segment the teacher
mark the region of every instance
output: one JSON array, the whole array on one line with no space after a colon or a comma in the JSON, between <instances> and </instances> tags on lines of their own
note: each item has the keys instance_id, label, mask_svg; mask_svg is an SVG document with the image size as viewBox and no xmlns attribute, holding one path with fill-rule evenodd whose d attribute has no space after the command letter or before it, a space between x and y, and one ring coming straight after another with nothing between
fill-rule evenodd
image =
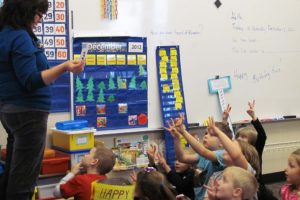
<instances>
[{"instance_id":1,"label":"teacher","mask_svg":"<svg viewBox=\"0 0 300 200\"><path fill-rule=\"evenodd\" d=\"M41 21L42 17L48 10L48 0L4 0L3 6L0 9L0 119L3 126L7 133L7 154L5 166L5 171L1 178L0 193L0 199L26 200L31 199L37 179L39 174L44 151L48 117L51 104L51 94L49 85L65 72L81 73L84 68L84 61L67 61L59 65L50 68L42 46L33 32L36 25Z\"/></svg>"}]
</instances>

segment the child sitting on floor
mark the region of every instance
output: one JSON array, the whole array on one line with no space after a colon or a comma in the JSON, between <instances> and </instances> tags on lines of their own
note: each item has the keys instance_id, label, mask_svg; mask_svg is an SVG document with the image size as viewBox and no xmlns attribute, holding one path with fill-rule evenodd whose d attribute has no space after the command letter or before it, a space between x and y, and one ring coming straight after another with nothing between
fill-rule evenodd
<instances>
[{"instance_id":1,"label":"child sitting on floor","mask_svg":"<svg viewBox=\"0 0 300 200\"><path fill-rule=\"evenodd\" d=\"M207 129L203 138L203 143L200 142L195 138L185 129L184 123L184 116L180 114L180 118L175 121L171 118L171 122L167 122L169 127L165 128L168 132L169 131L173 138L176 157L180 162L192 164L196 164L201 171L202 179L199 179L198 187L194 188L195 194L195 199L199 200L203 200L204 195L206 190L202 185L207 183L210 177L214 172L219 171L224 169L223 157L224 151L223 147L218 137L211 135ZM191 146L196 153L196 154L191 155L184 153L183 149L180 142L180 134L184 137ZM232 135L231 131L228 126L224 124L220 122L215 125L224 132L230 141Z\"/></svg>"},{"instance_id":2,"label":"child sitting on floor","mask_svg":"<svg viewBox=\"0 0 300 200\"><path fill-rule=\"evenodd\" d=\"M141 171L137 174L136 183L136 190L135 195L136 195L135 199L144 200L175 200L176 198L176 193L172 188L172 187L165 177L161 172L156 171L156 169L152 167L147 167L142 171Z\"/></svg>"},{"instance_id":3,"label":"child sitting on floor","mask_svg":"<svg viewBox=\"0 0 300 200\"><path fill-rule=\"evenodd\" d=\"M253 174L252 174L246 170L239 167L235 167L233 166L225 169L222 176L221 180L219 180L213 183L209 186L205 186L207 187L208 195L208 199L211 200L238 200L253 199L258 189L258 184L256 179Z\"/></svg>"},{"instance_id":4,"label":"child sitting on floor","mask_svg":"<svg viewBox=\"0 0 300 200\"><path fill-rule=\"evenodd\" d=\"M164 157L159 153L157 153L157 157L159 162L159 164L163 169L169 182L174 186L178 194L183 194L187 197L188 197L192 200L193 200L195 195L194 192L193 185L194 187L194 178L195 170L194 170L192 165L190 164L183 163L177 160L175 162L175 169L173 170L167 163ZM156 147L152 145L149 145L151 146L147 149L147 153L149 161L149 166L151 166L157 168L154 161L156 149ZM187 154L194 154L194 152L190 149L187 148L183 151Z\"/></svg>"},{"instance_id":5,"label":"child sitting on floor","mask_svg":"<svg viewBox=\"0 0 300 200\"><path fill-rule=\"evenodd\" d=\"M286 178L286 180L288 184L284 185L281 189L281 194L282 200L299 200L300 198L300 149L295 150L297 151L292 152L288 159L288 164L285 170Z\"/></svg>"},{"instance_id":6,"label":"child sitting on floor","mask_svg":"<svg viewBox=\"0 0 300 200\"><path fill-rule=\"evenodd\" d=\"M54 196L59 198L63 197L64 198L75 197L75 199L86 200L91 200L91 183L96 180L103 180L107 178L106 174L111 171L115 163L115 156L111 150L102 146L98 146L92 148L89 153L84 156L80 163L72 167L71 172L66 175L56 186L54 192ZM79 173L82 171L86 172L83 174Z\"/></svg>"}]
</instances>

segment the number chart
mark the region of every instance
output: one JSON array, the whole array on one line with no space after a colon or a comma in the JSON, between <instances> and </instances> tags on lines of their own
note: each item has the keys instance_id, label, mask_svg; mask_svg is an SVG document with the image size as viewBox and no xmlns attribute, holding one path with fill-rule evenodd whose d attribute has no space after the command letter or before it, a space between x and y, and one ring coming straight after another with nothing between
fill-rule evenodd
<instances>
[{"instance_id":1,"label":"number chart","mask_svg":"<svg viewBox=\"0 0 300 200\"><path fill-rule=\"evenodd\" d=\"M44 52L49 62L49 66L54 66L63 62L69 59L69 42L68 19L68 0L48 0L48 11L43 17L42 22L38 24L35 28L34 32L43 45L45 50ZM52 86L52 106L51 111L54 112L70 111L70 82L69 73L66 73L57 80Z\"/></svg>"},{"instance_id":2,"label":"number chart","mask_svg":"<svg viewBox=\"0 0 300 200\"><path fill-rule=\"evenodd\" d=\"M148 89L147 82L147 49L146 38L134 37L100 37L98 38L75 38L73 43L74 57L75 60L80 59L80 54L83 45L88 47L88 52L85 58L86 66L84 72L74 77L73 81L74 91L72 92L74 105L73 106L74 119L84 119L88 121L90 126L96 127L97 131L127 128L139 128L148 126L148 98L147 93Z\"/></svg>"}]
</instances>

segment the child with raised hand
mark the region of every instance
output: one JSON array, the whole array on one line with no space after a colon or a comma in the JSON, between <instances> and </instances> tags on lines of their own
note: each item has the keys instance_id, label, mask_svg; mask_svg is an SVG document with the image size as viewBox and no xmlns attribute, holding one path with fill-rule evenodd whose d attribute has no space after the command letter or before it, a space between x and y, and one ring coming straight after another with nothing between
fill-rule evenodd
<instances>
[{"instance_id":1,"label":"child with raised hand","mask_svg":"<svg viewBox=\"0 0 300 200\"><path fill-rule=\"evenodd\" d=\"M175 170L171 169L171 168L167 163L165 159L161 154L162 153L157 153L157 157L159 162L159 164L163 169L169 182L174 186L178 194L183 194L193 200L195 195L194 193L193 186L194 174L195 172L191 164L182 163L177 160L175 162ZM154 160L156 149L156 147L152 145L149 145L151 146L147 149L147 153L149 161L150 166L157 168L155 164ZM183 151L187 154L192 154L191 149L186 149Z\"/></svg>"},{"instance_id":2,"label":"child with raised hand","mask_svg":"<svg viewBox=\"0 0 300 200\"><path fill-rule=\"evenodd\" d=\"M242 140L254 146L258 152L260 165L260 169L262 169L262 156L266 141L267 137L264 129L260 121L256 115L255 108L255 100L251 101L253 102L248 102L249 109L248 107L247 112L248 114L251 118L251 123L255 129L255 130L251 127L244 127L237 130L236 137L237 140ZM269 200L276 199L270 190L266 188L262 180L262 170L260 170L260 172L257 177L258 177L259 186L258 199L261 200L267 199ZM231 110L231 107L228 105L223 114L223 122L227 122L228 117Z\"/></svg>"},{"instance_id":3,"label":"child with raised hand","mask_svg":"<svg viewBox=\"0 0 300 200\"><path fill-rule=\"evenodd\" d=\"M256 178L251 173L246 170L239 167L235 167L233 166L225 169L221 179L209 186L205 186L208 188L208 199L211 200L242 200L249 199L249 200L254 198L258 189L258 184Z\"/></svg>"},{"instance_id":4,"label":"child with raised hand","mask_svg":"<svg viewBox=\"0 0 300 200\"><path fill-rule=\"evenodd\" d=\"M219 129L215 126L215 123L212 117L209 117L208 127L208 131L213 135L217 136L220 140L224 147L225 151L225 152L223 156L224 162L227 167L230 166L235 166L240 167L252 173L254 176L258 174L260 170L259 163L259 159L258 154L255 148L251 145L244 141L238 140L233 141L227 138L225 134ZM220 178L222 174L222 172L216 172L211 176L210 180L210 183ZM207 197L207 194L204 196Z\"/></svg>"},{"instance_id":5,"label":"child with raised hand","mask_svg":"<svg viewBox=\"0 0 300 200\"><path fill-rule=\"evenodd\" d=\"M210 134L215 136L218 137L222 144L226 152L224 154L223 158L226 165L227 166L237 166L247 170L253 172L253 174L258 174L260 171L258 154L254 147L244 141L237 140L233 141L228 138L215 124L213 117L209 117L208 124L208 130Z\"/></svg>"},{"instance_id":6,"label":"child with raised hand","mask_svg":"<svg viewBox=\"0 0 300 200\"><path fill-rule=\"evenodd\" d=\"M203 144L201 143L189 133L187 132L183 123L184 119L183 115L180 115L180 118L176 120L176 124L172 118L168 125L170 127L165 127L166 130L170 132L173 137L174 141L174 146L176 157L180 162L192 164L196 164L199 169L201 170L203 178L200 183L198 188L195 189L195 199L203 199L206 189L202 185L207 183L210 177L214 172L219 171L224 169L223 155L224 151L222 147L221 143L217 137L212 136L207 130L203 138ZM184 153L183 149L180 143L180 134L184 137L191 146L196 153L192 155ZM222 123L217 123L217 126L224 131L227 135L228 139L231 138L231 131L228 126L227 126Z\"/></svg>"},{"instance_id":7,"label":"child with raised hand","mask_svg":"<svg viewBox=\"0 0 300 200\"><path fill-rule=\"evenodd\" d=\"M172 188L172 187L165 177L161 172L156 171L156 169L152 167L146 167L145 169L141 171L137 174L136 183L136 190L135 195L136 195L135 199L144 200L175 200L176 198L176 193Z\"/></svg>"},{"instance_id":8,"label":"child with raised hand","mask_svg":"<svg viewBox=\"0 0 300 200\"><path fill-rule=\"evenodd\" d=\"M299 200L300 198L300 149L297 149L297 150L291 153L288 159L288 164L285 170L286 178L286 180L288 184L284 185L281 189L281 194L282 200Z\"/></svg>"},{"instance_id":9,"label":"child with raised hand","mask_svg":"<svg viewBox=\"0 0 300 200\"><path fill-rule=\"evenodd\" d=\"M239 128L236 134L236 139L238 140L242 140L246 142L247 142L255 147L258 153L260 162L260 169L262 166L262 155L265 144L267 137L264 129L257 116L256 117L255 106L255 100L251 101L253 102L248 102L249 109L248 107L247 111L248 115L252 118L251 123L254 126L255 130L252 129L254 128L247 127ZM227 122L231 108L229 104L225 110L224 109L223 116L223 123ZM259 182L261 179L262 174L260 172L259 177Z\"/></svg>"},{"instance_id":10,"label":"child with raised hand","mask_svg":"<svg viewBox=\"0 0 300 200\"><path fill-rule=\"evenodd\" d=\"M115 156L111 149L106 148L102 146L98 146L92 148L89 153L85 154L80 163L72 167L71 171L57 184L53 193L55 197L59 198L63 197L64 198L75 197L75 199L86 200L91 200L91 183L96 180L103 180L107 178L106 174L111 171L115 163ZM85 173L81 174L80 171L85 171Z\"/></svg>"}]
</instances>

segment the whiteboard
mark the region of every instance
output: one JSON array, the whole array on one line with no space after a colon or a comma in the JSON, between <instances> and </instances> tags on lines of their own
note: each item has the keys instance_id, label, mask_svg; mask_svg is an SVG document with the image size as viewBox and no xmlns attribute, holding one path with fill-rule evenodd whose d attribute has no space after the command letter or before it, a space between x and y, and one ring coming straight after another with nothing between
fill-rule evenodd
<instances>
[{"instance_id":1,"label":"whiteboard","mask_svg":"<svg viewBox=\"0 0 300 200\"><path fill-rule=\"evenodd\" d=\"M222 5L219 9L214 5L214 1L191 0L187 1L177 0L118 0L118 20L101 19L101 0L90 0L86 1L72 0L69 5L73 23L73 28L72 32L75 37L86 36L132 36L147 37L148 43L148 98L149 128L158 128L162 126L155 60L155 50L157 46L172 45L180 45L182 74L188 123L202 122L209 116L214 116L217 120L221 120L221 111L216 94L209 94L207 80L216 76L230 76L232 87L230 91L225 93L225 100L232 105L231 120L236 121L249 118L246 113L247 102L255 99L257 114L260 118L266 118L285 115L300 115L300 94L299 90L300 82L300 24L300 0L221 0Z\"/></svg>"}]
</instances>

